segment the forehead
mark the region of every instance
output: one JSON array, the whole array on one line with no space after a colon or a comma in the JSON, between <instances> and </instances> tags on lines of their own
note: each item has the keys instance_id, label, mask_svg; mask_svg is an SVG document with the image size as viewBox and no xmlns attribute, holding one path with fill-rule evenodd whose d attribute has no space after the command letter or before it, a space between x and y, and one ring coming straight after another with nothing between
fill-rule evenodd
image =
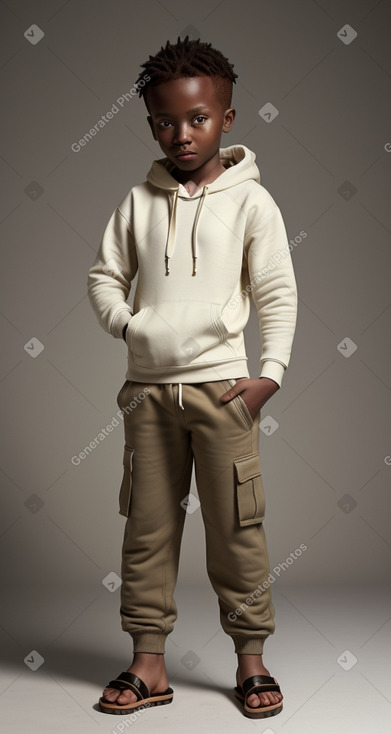
<instances>
[{"instance_id":1,"label":"forehead","mask_svg":"<svg viewBox=\"0 0 391 734\"><path fill-rule=\"evenodd\" d=\"M153 114L175 113L179 114L190 110L195 107L204 105L210 107L218 106L218 101L216 97L215 90L211 77L205 76L183 77L150 87L146 90L149 108Z\"/></svg>"}]
</instances>

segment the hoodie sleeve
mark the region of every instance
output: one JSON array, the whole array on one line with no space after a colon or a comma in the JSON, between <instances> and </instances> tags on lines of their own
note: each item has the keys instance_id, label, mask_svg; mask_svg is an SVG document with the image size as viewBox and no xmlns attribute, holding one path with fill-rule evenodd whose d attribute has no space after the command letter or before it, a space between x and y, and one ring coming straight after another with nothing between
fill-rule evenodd
<instances>
[{"instance_id":1,"label":"hoodie sleeve","mask_svg":"<svg viewBox=\"0 0 391 734\"><path fill-rule=\"evenodd\" d=\"M251 218L249 231L245 238L245 244L248 262L248 270L252 297L257 309L262 349L260 363L260 377L267 377L273 380L281 387L283 375L289 364L297 317L297 289L287 235L280 209L270 197L268 202L272 204L272 210L265 216L261 217L258 210L256 217L259 221L253 226L255 219Z\"/></svg>"},{"instance_id":2,"label":"hoodie sleeve","mask_svg":"<svg viewBox=\"0 0 391 734\"><path fill-rule=\"evenodd\" d=\"M116 338L122 338L122 332L124 327L129 321L132 315L132 308L126 303L131 287L131 282L137 273L138 265L135 245L129 222L118 206L113 213L106 227L96 258L88 274L88 298L102 328Z\"/></svg>"}]
</instances>

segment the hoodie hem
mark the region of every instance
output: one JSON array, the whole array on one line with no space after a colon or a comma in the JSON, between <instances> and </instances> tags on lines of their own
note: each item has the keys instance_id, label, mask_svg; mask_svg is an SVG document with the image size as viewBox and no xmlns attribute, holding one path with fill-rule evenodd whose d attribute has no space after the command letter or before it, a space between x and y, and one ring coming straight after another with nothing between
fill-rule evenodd
<instances>
[{"instance_id":1,"label":"hoodie hem","mask_svg":"<svg viewBox=\"0 0 391 734\"><path fill-rule=\"evenodd\" d=\"M205 366L205 363L178 367L147 369L148 368L139 369L131 363L128 367L126 375L127 380L136 382L157 383L196 383L220 381L232 378L250 377L247 365L247 356L222 363L216 362Z\"/></svg>"}]
</instances>

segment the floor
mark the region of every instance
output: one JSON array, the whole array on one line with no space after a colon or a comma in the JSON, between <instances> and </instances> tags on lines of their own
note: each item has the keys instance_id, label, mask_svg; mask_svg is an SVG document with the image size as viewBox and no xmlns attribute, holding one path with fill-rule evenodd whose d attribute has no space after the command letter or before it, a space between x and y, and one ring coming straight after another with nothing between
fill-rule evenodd
<instances>
[{"instance_id":1,"label":"floor","mask_svg":"<svg viewBox=\"0 0 391 734\"><path fill-rule=\"evenodd\" d=\"M236 665L232 642L221 630L213 591L205 587L178 586L175 596L178 607L178 618L174 632L167 640L166 662L170 683L175 692L173 704L144 711L135 718L105 715L97 707L97 700L107 682L127 667L131 658L131 641L120 628L118 608L119 592L109 593L106 589L72 590L72 620L64 627L62 613L67 604L65 589L37 591L37 602L33 609L19 605L16 592L9 594L3 605L0 638L2 661L0 676L0 727L6 734L63 734L96 734L100 731L117 734L127 731L149 732L155 728L160 732L234 733L257 730L263 734L365 733L390 731L391 711L391 676L389 658L391 632L390 593L383 587L279 587L274 589L276 632L265 643L264 663L280 684L284 695L284 709L277 717L257 721L245 719L232 695ZM56 633L56 621L62 620Z\"/></svg>"}]
</instances>

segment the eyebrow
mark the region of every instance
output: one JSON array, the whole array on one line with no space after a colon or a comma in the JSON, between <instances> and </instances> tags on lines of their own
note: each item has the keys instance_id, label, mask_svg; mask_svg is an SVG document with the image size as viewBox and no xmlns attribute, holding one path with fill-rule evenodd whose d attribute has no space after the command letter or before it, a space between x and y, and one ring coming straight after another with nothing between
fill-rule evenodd
<instances>
[{"instance_id":1,"label":"eyebrow","mask_svg":"<svg viewBox=\"0 0 391 734\"><path fill-rule=\"evenodd\" d=\"M197 112L208 111L207 107L204 105L200 105L189 110L188 113L193 114ZM171 113L165 112L158 112L160 113L156 113L155 118L161 117L168 117L172 114Z\"/></svg>"}]
</instances>

